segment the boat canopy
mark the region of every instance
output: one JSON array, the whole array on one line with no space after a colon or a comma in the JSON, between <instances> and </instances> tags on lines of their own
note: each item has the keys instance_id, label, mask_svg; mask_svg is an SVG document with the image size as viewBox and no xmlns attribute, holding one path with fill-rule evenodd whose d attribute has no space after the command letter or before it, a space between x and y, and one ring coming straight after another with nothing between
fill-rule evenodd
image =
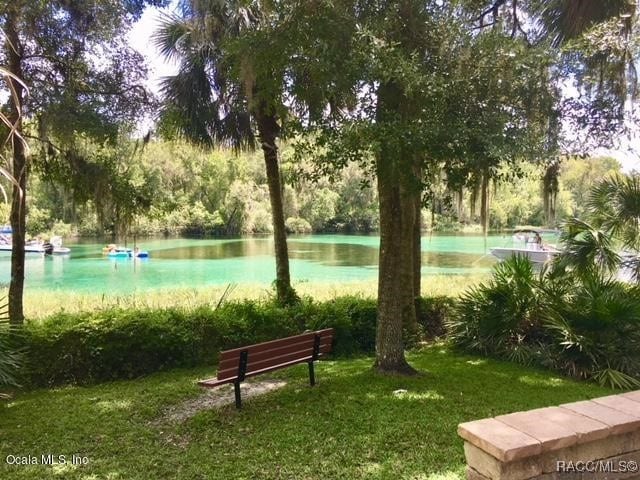
<instances>
[{"instance_id":1,"label":"boat canopy","mask_svg":"<svg viewBox=\"0 0 640 480\"><path fill-rule=\"evenodd\" d=\"M519 229L515 229L513 230L513 234L525 233L531 233L535 234L536 233L540 235L545 234L556 234L561 233L557 230L553 229L547 229L539 228L541 229L527 228L523 228Z\"/></svg>"}]
</instances>

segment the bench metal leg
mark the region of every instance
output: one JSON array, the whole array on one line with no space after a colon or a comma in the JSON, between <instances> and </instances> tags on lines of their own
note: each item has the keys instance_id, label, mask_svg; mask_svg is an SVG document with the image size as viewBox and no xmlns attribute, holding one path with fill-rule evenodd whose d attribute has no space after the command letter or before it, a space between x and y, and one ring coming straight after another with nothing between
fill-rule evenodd
<instances>
[{"instance_id":1,"label":"bench metal leg","mask_svg":"<svg viewBox=\"0 0 640 480\"><path fill-rule=\"evenodd\" d=\"M237 409L240 409L242 405L241 404L241 400L240 383L241 382L238 381L234 382L235 403Z\"/></svg>"},{"instance_id":2,"label":"bench metal leg","mask_svg":"<svg viewBox=\"0 0 640 480\"><path fill-rule=\"evenodd\" d=\"M310 385L313 386L315 385L315 378L314 367L314 363L315 362L312 361L308 362L309 372Z\"/></svg>"}]
</instances>

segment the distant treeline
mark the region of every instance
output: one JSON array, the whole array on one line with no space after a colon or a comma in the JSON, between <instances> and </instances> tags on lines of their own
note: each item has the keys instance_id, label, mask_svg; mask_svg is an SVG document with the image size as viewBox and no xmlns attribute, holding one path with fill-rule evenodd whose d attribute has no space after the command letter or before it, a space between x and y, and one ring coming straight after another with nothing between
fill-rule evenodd
<instances>
[{"instance_id":1,"label":"distant treeline","mask_svg":"<svg viewBox=\"0 0 640 480\"><path fill-rule=\"evenodd\" d=\"M91 146L73 154L82 159L87 178L75 173L72 177L48 168L36 167L29 190L27 228L30 235L52 234L89 236L104 235L234 235L272 232L269 196L262 156L258 153L236 153L230 150L206 151L178 141L153 141L143 149ZM299 161L288 145L281 150L286 225L289 233L372 232L378 229L377 195L366 172L352 163L332 177L313 175L312 159ZM525 224L538 226L544 223L542 187L543 167L524 162L517 170L506 170L494 184L490 196L490 228L501 229ZM454 192L443 185L433 184L423 210L424 228L442 231L479 230L480 215L477 194L472 188ZM570 158L562 163L557 193L556 216L558 220L570 215L580 215L585 195L594 181L621 169L615 159L601 157L588 159ZM4 205L2 214L8 221L8 205Z\"/></svg>"}]
</instances>

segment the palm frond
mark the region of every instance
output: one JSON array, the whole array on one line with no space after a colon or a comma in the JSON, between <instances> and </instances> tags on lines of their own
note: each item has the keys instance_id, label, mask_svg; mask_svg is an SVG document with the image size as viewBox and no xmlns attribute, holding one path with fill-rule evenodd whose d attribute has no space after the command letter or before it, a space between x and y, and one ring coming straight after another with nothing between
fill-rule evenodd
<instances>
[{"instance_id":1,"label":"palm frond","mask_svg":"<svg viewBox=\"0 0 640 480\"><path fill-rule=\"evenodd\" d=\"M164 59L168 61L180 61L183 55L190 50L193 43L193 29L189 22L181 18L176 15L164 14L160 18L158 27L152 37L152 43L158 50Z\"/></svg>"},{"instance_id":2,"label":"palm frond","mask_svg":"<svg viewBox=\"0 0 640 480\"><path fill-rule=\"evenodd\" d=\"M587 201L587 208L594 223L622 241L625 248L636 250L640 247L640 175L618 175L603 180L594 187Z\"/></svg>"},{"instance_id":3,"label":"palm frond","mask_svg":"<svg viewBox=\"0 0 640 480\"><path fill-rule=\"evenodd\" d=\"M253 13L241 4L216 0L205 0L196 2L182 2L182 16L171 15L163 17L161 27L154 40L164 56L180 61L180 69L176 75L161 80L161 94L164 99L164 106L160 115L161 128L172 133L176 133L196 143L207 145L226 145L236 150L256 148L256 140L246 94L230 66L229 52L223 49L224 42L235 38L238 34L238 23L257 21Z\"/></svg>"},{"instance_id":4,"label":"palm frond","mask_svg":"<svg viewBox=\"0 0 640 480\"><path fill-rule=\"evenodd\" d=\"M542 0L540 4L540 16L543 28L548 31L555 46L559 46L569 40L576 38L595 25L617 17L627 18L635 14L635 3L627 0ZM631 26L625 22L624 26L627 31Z\"/></svg>"},{"instance_id":5,"label":"palm frond","mask_svg":"<svg viewBox=\"0 0 640 480\"><path fill-rule=\"evenodd\" d=\"M617 389L636 389L640 388L640 380L619 370L608 367L600 370L594 373L592 377L599 385Z\"/></svg>"},{"instance_id":6,"label":"palm frond","mask_svg":"<svg viewBox=\"0 0 640 480\"><path fill-rule=\"evenodd\" d=\"M20 349L15 347L14 342L19 331L10 326L8 322L9 318L8 313L8 302L5 296L0 301L0 387L11 386L20 386L17 380L17 374L23 363L23 353ZM0 394L0 398L6 398L6 395Z\"/></svg>"},{"instance_id":7,"label":"palm frond","mask_svg":"<svg viewBox=\"0 0 640 480\"><path fill-rule=\"evenodd\" d=\"M563 245L563 252L554 260L558 269L573 269L576 273L587 275L595 270L605 273L611 273L616 271L620 263L620 258L615 249L611 237L601 230L588 223L576 218L572 218L563 223L560 241Z\"/></svg>"}]
</instances>

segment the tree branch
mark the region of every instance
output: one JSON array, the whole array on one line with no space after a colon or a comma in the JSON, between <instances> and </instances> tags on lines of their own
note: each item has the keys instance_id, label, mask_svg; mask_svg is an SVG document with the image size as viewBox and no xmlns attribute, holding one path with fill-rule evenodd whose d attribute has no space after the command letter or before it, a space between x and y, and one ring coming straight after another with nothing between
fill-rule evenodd
<instances>
[{"instance_id":1,"label":"tree branch","mask_svg":"<svg viewBox=\"0 0 640 480\"><path fill-rule=\"evenodd\" d=\"M488 14L493 13L494 19L497 17L497 13L499 8L500 7L506 3L506 0L495 0L493 4L488 8L481 13L480 15L476 17L473 21L480 21L482 25L484 19Z\"/></svg>"}]
</instances>

